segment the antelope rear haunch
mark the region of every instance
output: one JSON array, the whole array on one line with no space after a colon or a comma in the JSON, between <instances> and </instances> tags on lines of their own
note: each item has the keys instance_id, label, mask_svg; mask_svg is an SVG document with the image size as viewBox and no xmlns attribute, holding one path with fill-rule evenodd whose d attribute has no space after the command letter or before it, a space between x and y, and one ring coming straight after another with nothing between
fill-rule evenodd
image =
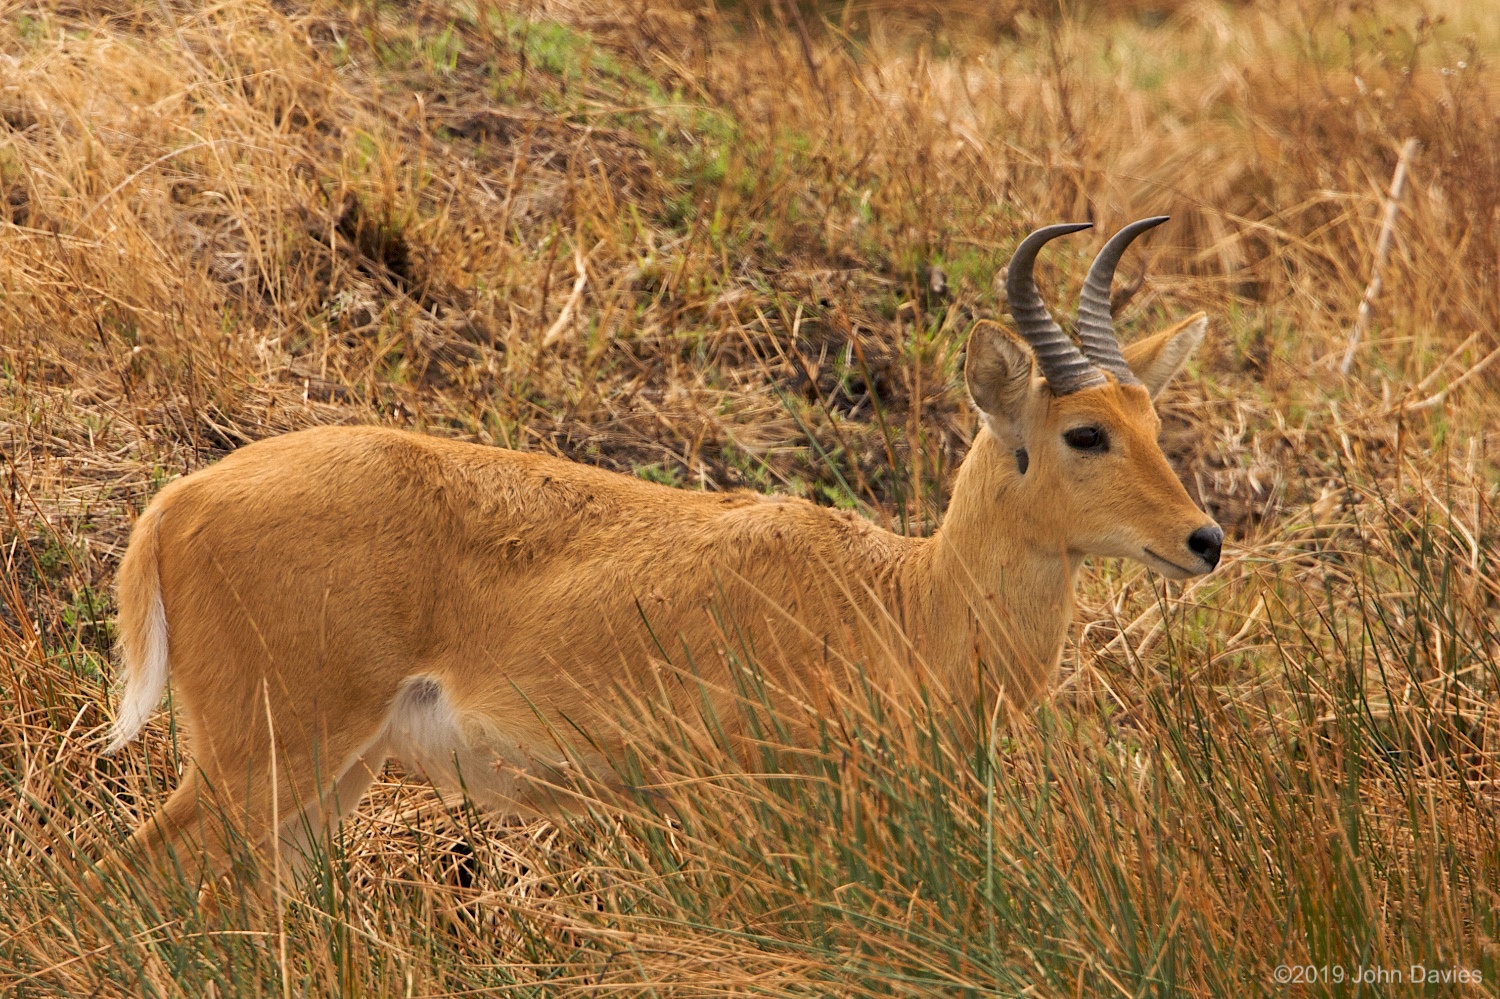
<instances>
[{"instance_id":1,"label":"antelope rear haunch","mask_svg":"<svg viewBox=\"0 0 1500 999\"><path fill-rule=\"evenodd\" d=\"M170 677L194 764L161 811L136 829L127 847L152 858L195 856L208 873L224 864L228 822L254 846L275 848L350 811L390 755L493 806L534 814L562 810L551 776L580 761L563 752L561 734L609 759L621 696L666 697L685 713L701 711L706 690L727 720L738 683L725 645L752 649L766 688L799 697L840 680L829 653L889 623L902 650L865 666L920 671L923 681L972 697L979 663L1010 710L1026 706L1052 683L1072 614L1076 579L1085 556L1131 557L1174 579L1210 572L1219 561L1222 532L1191 500L1159 449L1153 400L1204 336L1202 313L1121 350L1110 323L1110 279L1124 248L1161 217L1131 224L1107 243L1090 269L1078 307L1081 349L1051 319L1031 275L1041 245L1085 225L1047 226L1022 241L1009 267L1006 290L1020 340L989 322L971 332L963 375L983 425L957 475L945 521L930 538L899 537L857 516L789 497L681 491L559 459L375 428L322 428L260 441L164 488L136 523L119 573L120 641L126 680L109 751L133 740L158 705Z\"/></svg>"}]
</instances>

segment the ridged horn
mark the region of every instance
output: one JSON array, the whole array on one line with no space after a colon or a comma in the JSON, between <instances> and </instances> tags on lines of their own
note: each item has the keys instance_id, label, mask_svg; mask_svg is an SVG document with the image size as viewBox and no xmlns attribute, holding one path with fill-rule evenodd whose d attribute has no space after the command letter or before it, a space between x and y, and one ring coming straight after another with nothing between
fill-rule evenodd
<instances>
[{"instance_id":1,"label":"ridged horn","mask_svg":"<svg viewBox=\"0 0 1500 999\"><path fill-rule=\"evenodd\" d=\"M1061 396L1104 382L1106 377L1091 363L1051 317L1036 287L1033 272L1036 256L1043 245L1054 238L1092 227L1089 223L1051 225L1037 230L1028 235L1017 248L1007 268L1006 290L1009 307L1017 331L1030 346L1037 363L1053 394Z\"/></svg>"},{"instance_id":2,"label":"ridged horn","mask_svg":"<svg viewBox=\"0 0 1500 999\"><path fill-rule=\"evenodd\" d=\"M1114 331L1111 308L1111 285L1115 270L1126 248L1141 234L1168 220L1169 216L1159 216L1133 222L1116 233L1103 247L1092 264L1081 291L1078 307L1077 326L1083 352L1094 364L1115 375L1121 384L1141 384L1126 363Z\"/></svg>"}]
</instances>

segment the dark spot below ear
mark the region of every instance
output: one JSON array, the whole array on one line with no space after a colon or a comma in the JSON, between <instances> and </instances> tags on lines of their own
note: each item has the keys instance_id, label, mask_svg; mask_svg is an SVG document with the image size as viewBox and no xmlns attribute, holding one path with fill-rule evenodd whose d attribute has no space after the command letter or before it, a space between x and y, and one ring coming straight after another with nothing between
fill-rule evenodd
<instances>
[{"instance_id":1,"label":"dark spot below ear","mask_svg":"<svg viewBox=\"0 0 1500 999\"><path fill-rule=\"evenodd\" d=\"M1029 454L1025 448L1018 448L1014 452L1018 473L1022 475L1026 473L1029 466Z\"/></svg>"}]
</instances>

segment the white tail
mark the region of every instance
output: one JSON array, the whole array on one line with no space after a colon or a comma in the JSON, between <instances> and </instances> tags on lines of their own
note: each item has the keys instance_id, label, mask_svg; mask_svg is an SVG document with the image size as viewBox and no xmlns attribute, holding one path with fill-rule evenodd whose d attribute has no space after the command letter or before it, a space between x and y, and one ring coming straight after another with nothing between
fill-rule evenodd
<instances>
[{"instance_id":1,"label":"white tail","mask_svg":"<svg viewBox=\"0 0 1500 999\"><path fill-rule=\"evenodd\" d=\"M105 754L115 753L137 736L156 709L166 689L169 677L168 628L160 581L157 538L161 517L159 509L152 508L138 520L129 548L120 568L118 587L120 606L119 625L120 629L119 650L123 666L125 682Z\"/></svg>"}]
</instances>

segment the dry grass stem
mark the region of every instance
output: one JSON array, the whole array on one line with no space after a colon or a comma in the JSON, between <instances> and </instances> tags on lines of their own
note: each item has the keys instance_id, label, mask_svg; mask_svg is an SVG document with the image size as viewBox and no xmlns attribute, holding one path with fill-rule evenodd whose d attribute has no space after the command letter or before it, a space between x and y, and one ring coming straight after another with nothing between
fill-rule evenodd
<instances>
[{"instance_id":1,"label":"dry grass stem","mask_svg":"<svg viewBox=\"0 0 1500 999\"><path fill-rule=\"evenodd\" d=\"M1389 251L1410 162L1421 145L1412 137L1403 143L1386 197L1380 230L1371 267L1371 276L1359 303L1355 321L1350 328L1348 344L1340 366L1340 374L1349 375L1357 348L1367 333L1373 304L1382 289L1382 274Z\"/></svg>"}]
</instances>

